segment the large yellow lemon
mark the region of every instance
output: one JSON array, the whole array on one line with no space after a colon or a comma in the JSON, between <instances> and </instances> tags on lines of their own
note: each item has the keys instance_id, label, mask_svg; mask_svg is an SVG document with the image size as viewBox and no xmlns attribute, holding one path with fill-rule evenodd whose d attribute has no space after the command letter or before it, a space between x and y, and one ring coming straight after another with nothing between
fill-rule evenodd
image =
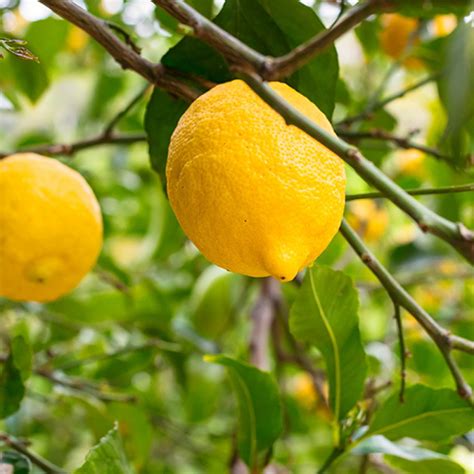
<instances>
[{"instance_id":1,"label":"large yellow lemon","mask_svg":"<svg viewBox=\"0 0 474 474\"><path fill-rule=\"evenodd\" d=\"M11 155L0 161L0 296L19 301L51 301L72 290L96 262L102 244L102 223L99 205L90 187L80 174L55 160L30 153Z\"/></svg>"},{"instance_id":2,"label":"large yellow lemon","mask_svg":"<svg viewBox=\"0 0 474 474\"><path fill-rule=\"evenodd\" d=\"M343 161L324 146L294 126L288 126L282 117L255 94L243 81L235 80L215 87L197 99L182 116L172 136L168 154L167 179L170 203L185 233L211 262L231 271L257 277L271 276L286 281L293 279L299 270L311 263L327 246L337 231L342 217L344 205L345 174ZM326 130L334 133L325 115L310 101L284 83L272 83L271 87L301 112Z\"/></svg>"}]
</instances>

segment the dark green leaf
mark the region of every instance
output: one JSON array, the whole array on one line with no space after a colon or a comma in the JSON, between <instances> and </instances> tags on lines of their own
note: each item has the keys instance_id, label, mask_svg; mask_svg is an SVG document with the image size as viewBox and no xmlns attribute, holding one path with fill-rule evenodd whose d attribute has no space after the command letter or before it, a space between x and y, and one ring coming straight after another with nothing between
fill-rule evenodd
<instances>
[{"instance_id":1,"label":"dark green leaf","mask_svg":"<svg viewBox=\"0 0 474 474\"><path fill-rule=\"evenodd\" d=\"M205 361L215 362L228 368L230 377L237 396L239 407L239 451L242 458L251 468L262 468L262 463L275 441L280 435L282 428L281 404L277 386L271 375L252 366L225 356L206 356Z\"/></svg>"},{"instance_id":2,"label":"dark green leaf","mask_svg":"<svg viewBox=\"0 0 474 474\"><path fill-rule=\"evenodd\" d=\"M410 437L423 440L442 440L471 430L474 423L474 411L467 401L461 399L455 391L448 389L441 389L437 390L423 385L416 385L406 390L405 397L405 403L400 403L398 394L395 394L380 407L365 436L380 434L390 439L399 439L403 437Z\"/></svg>"},{"instance_id":3,"label":"dark green leaf","mask_svg":"<svg viewBox=\"0 0 474 474\"><path fill-rule=\"evenodd\" d=\"M87 455L85 462L80 468L75 471L75 474L132 474L134 471L130 466L124 452L121 439L118 430L118 425L116 424L113 429L108 432L100 441L96 446L91 449Z\"/></svg>"},{"instance_id":4,"label":"dark green leaf","mask_svg":"<svg viewBox=\"0 0 474 474\"><path fill-rule=\"evenodd\" d=\"M171 97L170 95L156 88L153 93L146 110L145 121L145 129L148 137L150 158L153 169L159 174L163 186L166 190L166 165L169 142L172 134L181 116L186 109L188 104L182 100Z\"/></svg>"},{"instance_id":5,"label":"dark green leaf","mask_svg":"<svg viewBox=\"0 0 474 474\"><path fill-rule=\"evenodd\" d=\"M313 10L295 0L227 0L222 10L215 20L217 24L253 48L267 55L278 56L285 53L324 30L324 26ZM331 47L311 61L290 77L288 83L315 103L330 118L334 107L338 70L338 63L335 48ZM230 80L232 76L223 57L213 49L196 39L186 37L163 57L163 64L179 70L200 75L216 82L224 82Z\"/></svg>"},{"instance_id":6,"label":"dark green leaf","mask_svg":"<svg viewBox=\"0 0 474 474\"><path fill-rule=\"evenodd\" d=\"M350 278L342 273L322 266L314 266L308 270L298 295L291 309L290 316L290 328L293 335L298 339L308 342L321 351L326 363L329 381L330 405L337 421L342 419L355 404L361 395L367 370L367 366L358 326L358 295Z\"/></svg>"}]
</instances>

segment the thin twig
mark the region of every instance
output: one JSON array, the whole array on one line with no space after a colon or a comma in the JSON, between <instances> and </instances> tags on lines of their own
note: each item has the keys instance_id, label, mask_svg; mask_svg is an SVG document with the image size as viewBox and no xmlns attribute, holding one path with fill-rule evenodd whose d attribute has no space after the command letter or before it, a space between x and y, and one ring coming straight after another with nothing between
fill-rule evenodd
<instances>
[{"instance_id":1,"label":"thin twig","mask_svg":"<svg viewBox=\"0 0 474 474\"><path fill-rule=\"evenodd\" d=\"M398 338L399 342L400 362L400 386L399 399L401 403L404 403L404 399L406 380L406 358L407 354L406 352L404 334L403 330L403 326L400 311L400 307L394 300L394 318L396 322Z\"/></svg>"},{"instance_id":2,"label":"thin twig","mask_svg":"<svg viewBox=\"0 0 474 474\"><path fill-rule=\"evenodd\" d=\"M81 140L68 144L55 144L41 145L18 150L7 153L6 152L0 153L0 159L4 158L15 153L37 153L52 156L58 156L60 155L70 157L80 151L90 148L107 145L128 145L148 140L145 134L116 135L112 134L108 136L104 136L101 132L99 136L92 138Z\"/></svg>"},{"instance_id":3,"label":"thin twig","mask_svg":"<svg viewBox=\"0 0 474 474\"><path fill-rule=\"evenodd\" d=\"M126 31L120 26L112 22L107 20L105 23L106 23L108 27L114 31L115 31L121 35L124 41L132 50L138 54L142 53L141 52L141 49L136 45L130 34Z\"/></svg>"},{"instance_id":4,"label":"thin twig","mask_svg":"<svg viewBox=\"0 0 474 474\"><path fill-rule=\"evenodd\" d=\"M470 184L459 185L455 185L442 187L432 188L419 188L405 189L404 191L409 194L413 196L424 195L438 195L447 194L462 193L467 192L474 191L474 183L468 183ZM346 201L349 201L365 199L380 198L386 199L388 197L380 192L370 192L366 193L352 194L346 195Z\"/></svg>"},{"instance_id":5,"label":"thin twig","mask_svg":"<svg viewBox=\"0 0 474 474\"><path fill-rule=\"evenodd\" d=\"M2 442L8 446L26 457L35 465L41 469L48 474L66 474L66 471L57 466L49 461L34 453L29 449L23 443L12 436L6 433L0 433L0 442Z\"/></svg>"},{"instance_id":6,"label":"thin twig","mask_svg":"<svg viewBox=\"0 0 474 474\"><path fill-rule=\"evenodd\" d=\"M142 87L138 93L134 96L132 98L123 109L118 112L110 121L106 127L105 127L103 132L104 136L108 136L112 134L113 131L119 122L139 103L150 89L151 88L149 84L146 84L146 86Z\"/></svg>"},{"instance_id":7,"label":"thin twig","mask_svg":"<svg viewBox=\"0 0 474 474\"><path fill-rule=\"evenodd\" d=\"M386 98L368 105L363 111L353 116L348 117L336 123L336 126L349 126L356 122L367 119L373 116L374 112L384 107L388 104L423 86L437 79L440 75L440 73L436 73L428 76L421 80L397 92L386 97Z\"/></svg>"},{"instance_id":8,"label":"thin twig","mask_svg":"<svg viewBox=\"0 0 474 474\"><path fill-rule=\"evenodd\" d=\"M425 330L441 351L449 367L455 381L460 396L467 399L471 396L472 392L471 388L463 378L451 354L452 349L457 349L474 355L474 342L458 337L454 340L452 335L435 321L406 291L369 250L357 234L344 219L341 225L340 232L349 244L359 256L365 265L371 270L388 292L390 297L394 303L407 310L418 322Z\"/></svg>"},{"instance_id":9,"label":"thin twig","mask_svg":"<svg viewBox=\"0 0 474 474\"><path fill-rule=\"evenodd\" d=\"M339 136L344 138L351 142L367 139L370 140L376 140L389 142L394 144L403 149L415 149L421 151L434 157L440 159L447 161L451 160L451 157L445 155L436 149L425 145L414 142L408 138L395 135L389 132L379 129L375 129L364 131L354 131L342 129L337 129L336 131Z\"/></svg>"},{"instance_id":10,"label":"thin twig","mask_svg":"<svg viewBox=\"0 0 474 474\"><path fill-rule=\"evenodd\" d=\"M128 403L136 401L136 397L132 395L108 392L104 392L92 385L87 381L61 376L53 371L46 368L38 368L34 370L35 374L49 380L53 384L62 386L69 389L82 392L90 395L99 400L107 402L113 402Z\"/></svg>"},{"instance_id":11,"label":"thin twig","mask_svg":"<svg viewBox=\"0 0 474 474\"><path fill-rule=\"evenodd\" d=\"M82 359L80 359L66 362L54 368L64 371L70 370L74 368L81 367L88 364L122 356L130 353L139 351L150 348L156 348L168 352L179 352L183 349L178 344L158 339L153 339L143 344L127 346L110 353L101 353Z\"/></svg>"}]
</instances>

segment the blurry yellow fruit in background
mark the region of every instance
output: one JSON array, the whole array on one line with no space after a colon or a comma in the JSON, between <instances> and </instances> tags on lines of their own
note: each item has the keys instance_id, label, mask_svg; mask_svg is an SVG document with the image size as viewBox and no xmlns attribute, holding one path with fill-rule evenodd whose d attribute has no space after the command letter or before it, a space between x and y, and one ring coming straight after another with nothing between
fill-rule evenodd
<instances>
[{"instance_id":1,"label":"blurry yellow fruit in background","mask_svg":"<svg viewBox=\"0 0 474 474\"><path fill-rule=\"evenodd\" d=\"M80 174L56 160L31 153L11 155L0 162L0 296L19 301L51 301L74 289L95 263L102 245L102 221L99 205L90 187Z\"/></svg>"},{"instance_id":2,"label":"blurry yellow fruit in background","mask_svg":"<svg viewBox=\"0 0 474 474\"><path fill-rule=\"evenodd\" d=\"M67 38L67 43L68 49L72 52L79 52L84 48L88 41L88 35L84 31L77 27L71 26L69 34Z\"/></svg>"},{"instance_id":3,"label":"blurry yellow fruit in background","mask_svg":"<svg viewBox=\"0 0 474 474\"><path fill-rule=\"evenodd\" d=\"M420 41L416 34L419 27L419 20L407 17L394 13L381 15L382 30L379 35L379 38L382 50L389 56L396 60L400 59L408 53L411 47L417 45ZM423 62L418 58L408 56L403 60L403 64L408 68L412 68L416 69L424 66Z\"/></svg>"},{"instance_id":4,"label":"blurry yellow fruit in background","mask_svg":"<svg viewBox=\"0 0 474 474\"><path fill-rule=\"evenodd\" d=\"M399 172L405 175L417 177L424 177L425 173L424 162L425 162L426 154L420 150L414 149L408 149L406 150L401 150L397 151L395 155L396 163Z\"/></svg>"},{"instance_id":5,"label":"blurry yellow fruit in background","mask_svg":"<svg viewBox=\"0 0 474 474\"><path fill-rule=\"evenodd\" d=\"M445 15L437 15L433 20L433 30L434 36L439 37L447 36L456 28L457 24L457 17L453 14L447 14Z\"/></svg>"},{"instance_id":6,"label":"blurry yellow fruit in background","mask_svg":"<svg viewBox=\"0 0 474 474\"><path fill-rule=\"evenodd\" d=\"M286 281L292 280L300 270L314 261L328 245L338 230L342 217L345 198L345 174L343 161L323 145L296 127L287 125L284 119L250 89L243 81L235 80L215 87L195 100L181 118L171 138L167 166L167 180L170 203L185 233L210 261L227 270L255 277L271 276ZM285 84L273 82L269 86L303 114L330 133L334 133L330 123L322 112L305 97Z\"/></svg>"},{"instance_id":7,"label":"blurry yellow fruit in background","mask_svg":"<svg viewBox=\"0 0 474 474\"><path fill-rule=\"evenodd\" d=\"M300 373L293 378L291 382L291 389L292 393L301 405L308 409L311 409L315 407L318 397L314 385L313 381L311 377L308 373Z\"/></svg>"},{"instance_id":8,"label":"blurry yellow fruit in background","mask_svg":"<svg viewBox=\"0 0 474 474\"><path fill-rule=\"evenodd\" d=\"M379 208L376 204L374 200L366 199L354 201L350 205L350 213L348 217L349 224L369 242L378 240L385 232L387 228L389 219L388 214L385 208Z\"/></svg>"}]
</instances>

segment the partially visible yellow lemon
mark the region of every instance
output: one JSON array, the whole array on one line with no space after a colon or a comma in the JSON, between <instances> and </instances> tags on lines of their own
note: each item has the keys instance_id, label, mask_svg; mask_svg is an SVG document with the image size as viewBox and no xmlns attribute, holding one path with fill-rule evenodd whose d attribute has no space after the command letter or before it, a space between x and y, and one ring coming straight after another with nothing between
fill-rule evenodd
<instances>
[{"instance_id":1,"label":"partially visible yellow lemon","mask_svg":"<svg viewBox=\"0 0 474 474\"><path fill-rule=\"evenodd\" d=\"M99 205L90 187L80 174L55 160L30 153L11 155L0 161L0 296L19 301L51 301L72 290L92 267L95 263L102 245L102 223Z\"/></svg>"},{"instance_id":2,"label":"partially visible yellow lemon","mask_svg":"<svg viewBox=\"0 0 474 474\"><path fill-rule=\"evenodd\" d=\"M382 50L389 56L397 60L403 56L408 52L410 45L415 45L419 43L419 39L415 37L417 29L419 28L419 20L407 17L394 13L381 15L382 30L379 36ZM415 69L423 67L423 62L419 59L413 56L409 56L404 59L403 63L406 67Z\"/></svg>"},{"instance_id":3,"label":"partially visible yellow lemon","mask_svg":"<svg viewBox=\"0 0 474 474\"><path fill-rule=\"evenodd\" d=\"M230 271L256 277L271 275L285 281L292 280L299 270L311 263L327 246L337 231L341 221L344 206L345 174L343 162L337 155L296 127L287 125L282 117L254 93L243 81L235 80L215 87L197 99L182 116L171 139L167 167L168 192L171 205L185 233L210 261ZM329 132L334 133L325 115L310 101L284 83L271 83L272 88L301 112Z\"/></svg>"}]
</instances>

